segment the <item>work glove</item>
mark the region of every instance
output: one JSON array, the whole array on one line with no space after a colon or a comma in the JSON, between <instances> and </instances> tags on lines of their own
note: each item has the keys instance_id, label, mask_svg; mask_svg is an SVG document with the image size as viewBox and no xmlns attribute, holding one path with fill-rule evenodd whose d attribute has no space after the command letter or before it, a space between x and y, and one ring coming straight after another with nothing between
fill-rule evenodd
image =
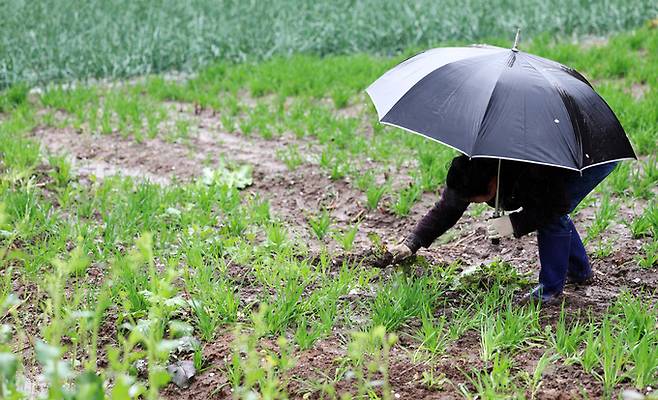
<instances>
[{"instance_id":1,"label":"work glove","mask_svg":"<svg viewBox=\"0 0 658 400\"><path fill-rule=\"evenodd\" d=\"M514 230L509 216L504 216L488 220L487 232L489 239L499 239L503 237L510 236L513 234Z\"/></svg>"},{"instance_id":2,"label":"work glove","mask_svg":"<svg viewBox=\"0 0 658 400\"><path fill-rule=\"evenodd\" d=\"M388 249L393 257L392 263L396 264L409 257L413 254L412 250L404 243L400 243Z\"/></svg>"}]
</instances>

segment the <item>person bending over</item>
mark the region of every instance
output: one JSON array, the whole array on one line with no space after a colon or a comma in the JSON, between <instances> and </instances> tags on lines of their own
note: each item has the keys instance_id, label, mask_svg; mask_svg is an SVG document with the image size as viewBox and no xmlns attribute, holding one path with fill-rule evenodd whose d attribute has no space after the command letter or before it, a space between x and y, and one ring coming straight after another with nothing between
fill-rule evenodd
<instances>
[{"instance_id":1,"label":"person bending over","mask_svg":"<svg viewBox=\"0 0 658 400\"><path fill-rule=\"evenodd\" d=\"M565 283L587 284L591 283L593 275L583 243L569 215L588 193L592 191L616 166L616 161L584 169L582 173L560 168L522 162L503 160L501 164L500 179L498 183L498 159L472 158L462 155L453 159L446 178L446 186L439 200L417 224L411 233L389 250L393 257L393 262L397 263L414 254L421 247L429 247L434 240L456 224L471 202L486 203L493 207L497 189L499 189L499 206L504 210L518 210L502 217L489 220L487 230L490 238L494 239L509 236L519 238L536 230L540 263L539 284L524 298L547 303L556 302L562 293Z\"/></svg>"}]
</instances>

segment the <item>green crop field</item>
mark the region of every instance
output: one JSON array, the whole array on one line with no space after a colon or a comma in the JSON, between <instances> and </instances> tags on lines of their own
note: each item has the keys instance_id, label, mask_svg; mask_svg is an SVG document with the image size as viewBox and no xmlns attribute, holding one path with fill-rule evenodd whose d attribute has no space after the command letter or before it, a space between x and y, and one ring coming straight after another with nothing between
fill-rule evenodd
<instances>
[{"instance_id":1,"label":"green crop field","mask_svg":"<svg viewBox=\"0 0 658 400\"><path fill-rule=\"evenodd\" d=\"M1 2L0 93L0 399L386 399L463 398L467 399L658 398L658 38L657 5L649 1L449 2L272 2L267 7L255 2L103 2L23 1ZM379 123L364 89L389 68L426 46L481 41L507 47L517 23L528 27L521 49L559 61L581 71L616 112L638 154L638 162L623 162L572 214L590 255L597 279L591 287L567 287L562 305L518 305L517 299L531 287L538 272L535 235L491 245L483 234L489 209L473 204L460 223L403 265L377 269L372 262L408 231L439 197L454 150ZM86 82L87 77L110 78L137 77ZM190 71L184 76L159 72Z\"/></svg>"},{"instance_id":2,"label":"green crop field","mask_svg":"<svg viewBox=\"0 0 658 400\"><path fill-rule=\"evenodd\" d=\"M432 45L452 40L476 41L492 37L511 38L519 25L529 37L539 34L560 35L603 35L637 26L656 15L658 5L652 0L608 0L586 1L564 0L494 1L425 0L416 2L332 0L278 0L268 2L266 7L258 1L212 0L177 1L173 0L76 0L0 1L0 89L17 82L40 83L56 80L133 76L172 70L191 71L218 58L239 61L268 58L272 56L299 53L322 55L364 52L393 55L411 47Z\"/></svg>"}]
</instances>

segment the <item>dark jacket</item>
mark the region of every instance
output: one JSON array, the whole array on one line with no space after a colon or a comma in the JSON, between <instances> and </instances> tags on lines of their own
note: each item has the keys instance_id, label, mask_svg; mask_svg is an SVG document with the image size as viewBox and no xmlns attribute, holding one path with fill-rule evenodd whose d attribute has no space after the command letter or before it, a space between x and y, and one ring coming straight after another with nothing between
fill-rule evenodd
<instances>
[{"instance_id":1,"label":"dark jacket","mask_svg":"<svg viewBox=\"0 0 658 400\"><path fill-rule=\"evenodd\" d=\"M508 211L522 209L509 214L514 231L514 236L518 238L538 229L557 217L564 215L570 211L568 197L565 191L564 182L566 176L575 173L561 168L549 167L535 164L511 161L503 161L501 167L501 176L499 184L499 200L501 208ZM456 224L467 208L470 203L467 199L463 198L453 189L446 187L440 199L434 206L417 224L414 230L407 236L405 243L415 252L421 247L429 247L434 240ZM495 198L486 203L494 208Z\"/></svg>"}]
</instances>

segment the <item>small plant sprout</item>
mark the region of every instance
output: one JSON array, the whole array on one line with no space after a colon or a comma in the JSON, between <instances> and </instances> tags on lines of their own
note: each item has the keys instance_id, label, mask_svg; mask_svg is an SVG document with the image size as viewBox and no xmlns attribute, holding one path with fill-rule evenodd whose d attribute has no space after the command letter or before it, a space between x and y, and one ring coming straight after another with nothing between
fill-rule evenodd
<instances>
[{"instance_id":1,"label":"small plant sprout","mask_svg":"<svg viewBox=\"0 0 658 400\"><path fill-rule=\"evenodd\" d=\"M377 326L368 331L362 332L356 332L352 334L352 340L348 346L348 354L350 365L352 372L356 378L357 389L359 397L373 396L376 387L381 386L381 391L383 400L393 400L389 378L389 357L391 349L399 339L396 334L387 334L384 326ZM378 379L374 379L377 374Z\"/></svg>"},{"instance_id":2,"label":"small plant sprout","mask_svg":"<svg viewBox=\"0 0 658 400\"><path fill-rule=\"evenodd\" d=\"M430 390L442 390L449 381L449 380L444 373L439 373L433 369L429 369L422 372L421 381L424 386Z\"/></svg>"},{"instance_id":3,"label":"small plant sprout","mask_svg":"<svg viewBox=\"0 0 658 400\"><path fill-rule=\"evenodd\" d=\"M392 206L394 213L399 216L405 216L409 214L413 205L420 197L422 193L422 189L420 185L416 184L413 184L408 187L402 190L398 193L398 197L396 201Z\"/></svg>"},{"instance_id":4,"label":"small plant sprout","mask_svg":"<svg viewBox=\"0 0 658 400\"><path fill-rule=\"evenodd\" d=\"M442 353L446 350L450 340L449 334L445 317L441 317L437 319L432 316L430 307L426 307L421 316L421 326L416 333L416 337L421 343L420 348L434 355L438 355Z\"/></svg>"},{"instance_id":5,"label":"small plant sprout","mask_svg":"<svg viewBox=\"0 0 658 400\"><path fill-rule=\"evenodd\" d=\"M276 154L279 159L285 163L289 170L295 170L305 162L301 154L297 145L289 145L283 150L278 150Z\"/></svg>"},{"instance_id":6,"label":"small plant sprout","mask_svg":"<svg viewBox=\"0 0 658 400\"><path fill-rule=\"evenodd\" d=\"M594 221L587 229L587 235L584 242L588 242L600 236L609 226L616 215L620 205L612 200L609 193L603 194L596 212Z\"/></svg>"},{"instance_id":7,"label":"small plant sprout","mask_svg":"<svg viewBox=\"0 0 658 400\"><path fill-rule=\"evenodd\" d=\"M654 238L643 245L642 249L644 253L643 255L638 257L638 263L640 267L647 269L652 268L658 265L658 238L654 237Z\"/></svg>"},{"instance_id":8,"label":"small plant sprout","mask_svg":"<svg viewBox=\"0 0 658 400\"><path fill-rule=\"evenodd\" d=\"M357 233L359 229L359 225L358 223L339 231L335 231L333 234L334 239L341 245L342 249L346 252L350 252L354 245L354 241Z\"/></svg>"},{"instance_id":9,"label":"small plant sprout","mask_svg":"<svg viewBox=\"0 0 658 400\"><path fill-rule=\"evenodd\" d=\"M371 210L376 209L382 197L388 190L388 185L380 185L376 184L373 180L370 184L366 190L367 208Z\"/></svg>"},{"instance_id":10,"label":"small plant sprout","mask_svg":"<svg viewBox=\"0 0 658 400\"><path fill-rule=\"evenodd\" d=\"M56 187L65 187L72 177L71 165L67 159L63 156L50 156L49 159L49 163L53 169L50 175L54 179Z\"/></svg>"},{"instance_id":11,"label":"small plant sprout","mask_svg":"<svg viewBox=\"0 0 658 400\"><path fill-rule=\"evenodd\" d=\"M305 350L310 349L317 340L322 336L322 331L316 328L314 329L309 328L306 318L302 317L299 321L294 336L295 342L299 347L300 350Z\"/></svg>"},{"instance_id":12,"label":"small plant sprout","mask_svg":"<svg viewBox=\"0 0 658 400\"><path fill-rule=\"evenodd\" d=\"M534 370L531 374L524 370L520 373L520 377L527 382L531 395L531 399L535 399L540 388L541 387L543 375L547 367L554 362L555 362L558 357L554 354L552 354L547 351L541 356L536 365Z\"/></svg>"},{"instance_id":13,"label":"small plant sprout","mask_svg":"<svg viewBox=\"0 0 658 400\"><path fill-rule=\"evenodd\" d=\"M576 355L585 337L586 327L577 319L569 326L566 321L564 306L562 307L554 333L551 331L549 340L558 353L567 359L570 359Z\"/></svg>"},{"instance_id":14,"label":"small plant sprout","mask_svg":"<svg viewBox=\"0 0 658 400\"><path fill-rule=\"evenodd\" d=\"M323 239L329 231L331 223L331 218L328 210L324 208L319 215L313 216L308 216L307 219L309 225L316 236L319 240L323 240Z\"/></svg>"}]
</instances>

